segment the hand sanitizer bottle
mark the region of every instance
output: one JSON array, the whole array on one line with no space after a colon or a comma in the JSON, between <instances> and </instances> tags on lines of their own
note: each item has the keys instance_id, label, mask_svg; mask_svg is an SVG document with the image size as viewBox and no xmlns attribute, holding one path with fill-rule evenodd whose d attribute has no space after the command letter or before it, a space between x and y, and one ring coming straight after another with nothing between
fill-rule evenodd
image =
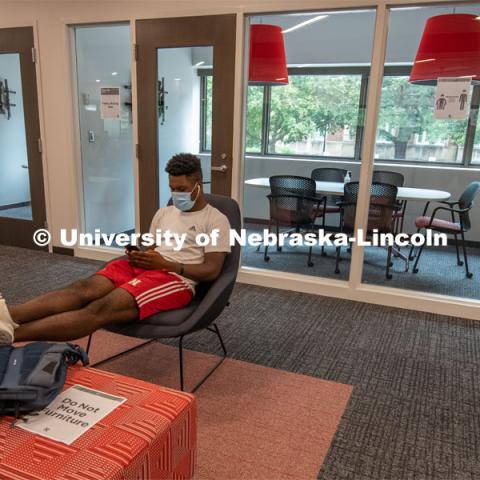
<instances>
[{"instance_id":1,"label":"hand sanitizer bottle","mask_svg":"<svg viewBox=\"0 0 480 480\"><path fill-rule=\"evenodd\" d=\"M344 183L348 183L351 182L351 171L347 171L347 172L344 178Z\"/></svg>"}]
</instances>

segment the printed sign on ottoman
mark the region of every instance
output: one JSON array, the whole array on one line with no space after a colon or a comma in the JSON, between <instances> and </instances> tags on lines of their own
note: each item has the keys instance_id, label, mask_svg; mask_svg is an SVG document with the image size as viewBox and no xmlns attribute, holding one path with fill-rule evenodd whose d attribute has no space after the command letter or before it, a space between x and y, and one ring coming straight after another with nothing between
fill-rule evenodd
<instances>
[{"instance_id":1,"label":"printed sign on ottoman","mask_svg":"<svg viewBox=\"0 0 480 480\"><path fill-rule=\"evenodd\" d=\"M10 426L11 418L5 417L0 422L0 480L8 480L65 480L69 479L82 480L119 480L123 479L150 480L164 478L189 479L193 477L195 461L197 413L195 398L189 394L168 389L142 381L94 369L74 366L70 368L65 388L79 385L123 398L127 400L69 445Z\"/></svg>"}]
</instances>

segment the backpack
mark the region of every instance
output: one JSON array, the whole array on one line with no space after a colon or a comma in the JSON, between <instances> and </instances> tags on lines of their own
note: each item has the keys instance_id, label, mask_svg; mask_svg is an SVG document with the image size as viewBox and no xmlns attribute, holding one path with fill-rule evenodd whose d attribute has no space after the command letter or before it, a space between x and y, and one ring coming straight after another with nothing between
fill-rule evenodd
<instances>
[{"instance_id":1,"label":"backpack","mask_svg":"<svg viewBox=\"0 0 480 480\"><path fill-rule=\"evenodd\" d=\"M83 365L88 365L88 357L85 351L77 345L66 343L32 342L22 347L0 346L0 415L14 415L16 420L21 413L25 413L43 409L59 394L63 387L65 382L68 366L76 363L80 360Z\"/></svg>"}]
</instances>

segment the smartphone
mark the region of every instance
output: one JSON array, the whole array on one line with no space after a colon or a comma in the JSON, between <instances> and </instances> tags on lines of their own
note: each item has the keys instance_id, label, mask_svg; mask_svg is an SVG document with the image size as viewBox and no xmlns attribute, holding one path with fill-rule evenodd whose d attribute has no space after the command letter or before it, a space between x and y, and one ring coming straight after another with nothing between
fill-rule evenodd
<instances>
[{"instance_id":1,"label":"smartphone","mask_svg":"<svg viewBox=\"0 0 480 480\"><path fill-rule=\"evenodd\" d=\"M140 251L139 247L132 245L128 245L124 248L129 252L136 251Z\"/></svg>"}]
</instances>

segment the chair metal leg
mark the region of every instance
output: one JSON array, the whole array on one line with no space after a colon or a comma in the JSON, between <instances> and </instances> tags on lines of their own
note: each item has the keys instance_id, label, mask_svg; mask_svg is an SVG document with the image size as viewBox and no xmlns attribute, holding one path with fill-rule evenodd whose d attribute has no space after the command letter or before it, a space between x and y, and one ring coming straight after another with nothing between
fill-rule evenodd
<instances>
[{"instance_id":1,"label":"chair metal leg","mask_svg":"<svg viewBox=\"0 0 480 480\"><path fill-rule=\"evenodd\" d=\"M150 339L145 342L119 353L100 361L90 365L92 367L96 367L110 361L120 357L126 354L134 351L143 347L156 341L156 339ZM87 352L88 354L88 349Z\"/></svg>"},{"instance_id":2,"label":"chair metal leg","mask_svg":"<svg viewBox=\"0 0 480 480\"><path fill-rule=\"evenodd\" d=\"M220 342L223 351L223 355L220 359L197 384L193 388L190 393L195 393L196 390L205 383L205 382L216 370L219 366L223 363L227 356L227 351L219 330L217 325L214 323L212 323L213 329L211 327L207 327L207 330L216 334Z\"/></svg>"},{"instance_id":3,"label":"chair metal leg","mask_svg":"<svg viewBox=\"0 0 480 480\"><path fill-rule=\"evenodd\" d=\"M87 344L86 348L86 352L88 355L91 346L92 336L93 338L93 333L89 335Z\"/></svg>"},{"instance_id":4,"label":"chair metal leg","mask_svg":"<svg viewBox=\"0 0 480 480\"><path fill-rule=\"evenodd\" d=\"M216 334L219 340L223 354L223 355L200 381L193 388L190 393L194 393L214 372L223 362L227 356L227 351L224 342L217 325L213 322L212 327L206 327L207 330ZM89 366L96 367L126 354L141 348L148 344L161 340L156 338L153 338L141 344L114 355ZM179 362L180 384L181 391L184 391L184 373L183 350L183 342L184 336L179 336ZM92 335L90 335L87 347L87 354L91 341Z\"/></svg>"},{"instance_id":5,"label":"chair metal leg","mask_svg":"<svg viewBox=\"0 0 480 480\"><path fill-rule=\"evenodd\" d=\"M309 249L307 262L307 266L309 267L313 267L313 262L311 261L313 246L310 246ZM307 233L314 233L314 225L312 224L310 229L308 231L307 229Z\"/></svg>"},{"instance_id":6,"label":"chair metal leg","mask_svg":"<svg viewBox=\"0 0 480 480\"><path fill-rule=\"evenodd\" d=\"M214 322L213 325L215 332L217 335L220 341L223 353L224 353L224 356L227 356L227 351L224 342L222 338L219 330L217 325ZM213 331L209 328L208 329L209 331Z\"/></svg>"},{"instance_id":7,"label":"chair metal leg","mask_svg":"<svg viewBox=\"0 0 480 480\"><path fill-rule=\"evenodd\" d=\"M465 242L463 230L461 232L462 246L464 258L465 268L466 272L466 276L467 278L471 278L473 277L473 273L469 271Z\"/></svg>"},{"instance_id":8,"label":"chair metal leg","mask_svg":"<svg viewBox=\"0 0 480 480\"><path fill-rule=\"evenodd\" d=\"M322 228L323 232L325 232L326 222L326 202L324 205L324 209L322 217ZM321 256L326 256L325 247L325 246L322 242L321 251Z\"/></svg>"},{"instance_id":9,"label":"chair metal leg","mask_svg":"<svg viewBox=\"0 0 480 480\"><path fill-rule=\"evenodd\" d=\"M422 244L420 247L419 251L416 257L416 258L412 272L414 273L418 273L418 268L417 268L421 254L423 250L425 244Z\"/></svg>"},{"instance_id":10,"label":"chair metal leg","mask_svg":"<svg viewBox=\"0 0 480 480\"><path fill-rule=\"evenodd\" d=\"M276 248L278 252L282 251L282 247L280 245L279 240L278 242L279 236L279 223L277 220L276 226L276 230L277 244Z\"/></svg>"},{"instance_id":11,"label":"chair metal leg","mask_svg":"<svg viewBox=\"0 0 480 480\"><path fill-rule=\"evenodd\" d=\"M264 257L264 261L267 262L271 259L270 258L268 255L268 241L266 245L265 244ZM271 221L269 221L268 229L268 233L270 234L271 228Z\"/></svg>"},{"instance_id":12,"label":"chair metal leg","mask_svg":"<svg viewBox=\"0 0 480 480\"><path fill-rule=\"evenodd\" d=\"M390 273L390 269L392 265L391 259L392 253L392 246L389 246L388 249L387 259L386 272L386 277L387 279L391 279L392 278L392 274Z\"/></svg>"},{"instance_id":13,"label":"chair metal leg","mask_svg":"<svg viewBox=\"0 0 480 480\"><path fill-rule=\"evenodd\" d=\"M337 246L336 253L336 260L335 273L338 274L340 273L339 265L340 259L340 251L341 247L339 246Z\"/></svg>"},{"instance_id":14,"label":"chair metal leg","mask_svg":"<svg viewBox=\"0 0 480 480\"><path fill-rule=\"evenodd\" d=\"M414 250L414 246L412 243L410 250L408 257L408 258L410 261L414 259L415 257ZM419 233L421 229L419 228L418 227L416 233Z\"/></svg>"},{"instance_id":15,"label":"chair metal leg","mask_svg":"<svg viewBox=\"0 0 480 480\"><path fill-rule=\"evenodd\" d=\"M458 237L455 233L454 237L456 250L457 261L457 265L459 266L463 266L464 262L462 261L461 261L460 257L458 241Z\"/></svg>"}]
</instances>

